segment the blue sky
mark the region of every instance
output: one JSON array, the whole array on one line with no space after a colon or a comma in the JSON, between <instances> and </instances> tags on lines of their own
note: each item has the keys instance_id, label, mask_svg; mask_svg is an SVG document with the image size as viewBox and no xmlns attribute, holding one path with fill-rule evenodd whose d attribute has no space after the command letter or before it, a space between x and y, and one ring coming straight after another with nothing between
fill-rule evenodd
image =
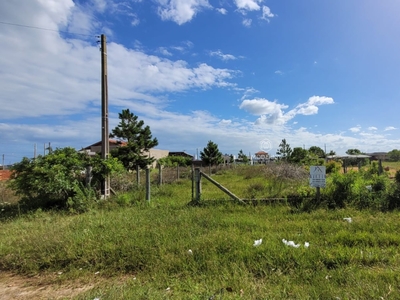
<instances>
[{"instance_id":1,"label":"blue sky","mask_svg":"<svg viewBox=\"0 0 400 300\"><path fill-rule=\"evenodd\" d=\"M281 140L285 138L292 148L318 146L343 154L348 148L357 148L364 152L387 151L400 148L400 137L398 121L400 89L400 3L395 0L376 1L366 0L309 1L245 0L16 0L0 2L0 37L3 42L0 48L0 155L4 154L6 164L18 161L24 156L32 157L36 143L38 154L43 154L43 144L51 142L52 147L70 146L80 149L101 139L100 76L100 52L95 35L107 35L110 118L110 129L118 123L118 111L128 108L146 122L160 142L157 148L194 154L204 148L209 140L217 143L222 153L236 154L242 149L246 154L264 150L274 155Z\"/></svg>"}]
</instances>

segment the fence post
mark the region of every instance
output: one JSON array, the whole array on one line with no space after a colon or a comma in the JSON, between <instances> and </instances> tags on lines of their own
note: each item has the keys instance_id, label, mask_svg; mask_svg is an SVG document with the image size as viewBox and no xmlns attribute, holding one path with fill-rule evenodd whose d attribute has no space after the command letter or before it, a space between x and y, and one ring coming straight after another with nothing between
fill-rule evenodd
<instances>
[{"instance_id":1,"label":"fence post","mask_svg":"<svg viewBox=\"0 0 400 300\"><path fill-rule=\"evenodd\" d=\"M138 164L136 167L137 186L140 186L140 168Z\"/></svg>"},{"instance_id":2,"label":"fence post","mask_svg":"<svg viewBox=\"0 0 400 300\"><path fill-rule=\"evenodd\" d=\"M192 187L192 201L194 201L194 191L195 181L194 177L195 179L194 174L194 167L193 163L191 167L191 171Z\"/></svg>"},{"instance_id":3,"label":"fence post","mask_svg":"<svg viewBox=\"0 0 400 300\"><path fill-rule=\"evenodd\" d=\"M92 166L87 166L86 168L86 172L85 176L86 174L85 181L86 187L90 187L93 175L92 177Z\"/></svg>"},{"instance_id":4,"label":"fence post","mask_svg":"<svg viewBox=\"0 0 400 300\"><path fill-rule=\"evenodd\" d=\"M195 202L199 203L200 202L201 194L201 177L200 168L195 168Z\"/></svg>"},{"instance_id":5,"label":"fence post","mask_svg":"<svg viewBox=\"0 0 400 300\"><path fill-rule=\"evenodd\" d=\"M162 179L162 165L160 164L158 165L159 171L159 185L162 185L163 180Z\"/></svg>"},{"instance_id":6,"label":"fence post","mask_svg":"<svg viewBox=\"0 0 400 300\"><path fill-rule=\"evenodd\" d=\"M150 170L148 166L146 169L146 200L150 202Z\"/></svg>"}]
</instances>

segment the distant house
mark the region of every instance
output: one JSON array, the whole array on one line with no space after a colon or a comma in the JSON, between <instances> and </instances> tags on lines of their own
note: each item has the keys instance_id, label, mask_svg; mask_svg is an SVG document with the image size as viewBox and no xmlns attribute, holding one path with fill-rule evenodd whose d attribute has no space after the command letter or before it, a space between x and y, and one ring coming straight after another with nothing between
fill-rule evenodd
<instances>
[{"instance_id":1,"label":"distant house","mask_svg":"<svg viewBox=\"0 0 400 300\"><path fill-rule=\"evenodd\" d=\"M156 161L161 158L166 157L171 153L167 150L155 149L150 149L149 151L145 151L143 154L148 156L150 157L154 157L155 160L151 166L152 167L156 167ZM82 149L81 151L84 151L90 155L100 154L101 152L101 146L102 142L100 141L98 142L93 144ZM110 152L114 149L127 145L127 142L109 139L109 148Z\"/></svg>"},{"instance_id":2,"label":"distant house","mask_svg":"<svg viewBox=\"0 0 400 300\"><path fill-rule=\"evenodd\" d=\"M270 160L270 157L268 153L264 151L260 151L256 153L255 152L253 159L254 163L265 163Z\"/></svg>"},{"instance_id":3,"label":"distant house","mask_svg":"<svg viewBox=\"0 0 400 300\"><path fill-rule=\"evenodd\" d=\"M384 161L388 159L388 153L386 152L375 152L371 153L368 153L366 154L370 156L370 160L382 160Z\"/></svg>"},{"instance_id":4,"label":"distant house","mask_svg":"<svg viewBox=\"0 0 400 300\"><path fill-rule=\"evenodd\" d=\"M101 151L102 141L99 141L82 149L81 151L86 151L89 155L93 155L96 153L101 153ZM109 149L110 151L116 148L127 145L127 143L123 141L121 141L109 139Z\"/></svg>"},{"instance_id":5,"label":"distant house","mask_svg":"<svg viewBox=\"0 0 400 300\"><path fill-rule=\"evenodd\" d=\"M187 157L192 159L193 161L194 157L194 156L187 153L183 151L179 152L180 151L176 152L169 152L168 156L174 156Z\"/></svg>"}]
</instances>

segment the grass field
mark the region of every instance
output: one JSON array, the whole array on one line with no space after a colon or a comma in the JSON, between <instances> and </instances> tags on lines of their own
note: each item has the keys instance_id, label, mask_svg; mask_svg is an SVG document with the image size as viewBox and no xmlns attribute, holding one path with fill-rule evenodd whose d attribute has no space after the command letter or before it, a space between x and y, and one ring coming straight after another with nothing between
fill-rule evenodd
<instances>
[{"instance_id":1,"label":"grass field","mask_svg":"<svg viewBox=\"0 0 400 300\"><path fill-rule=\"evenodd\" d=\"M129 198L137 197L134 193L100 204L99 208L80 215L72 215L67 213L38 211L3 220L0 229L0 268L3 272L48 278L47 284L62 286L78 282L83 286L90 284L92 288L76 296L76 299L320 299L398 299L400 284L400 254L398 250L400 243L400 216L398 212L385 213L347 209L330 211L320 210L309 213L295 213L286 204L266 205L238 205L230 202L218 203L204 200L204 205L197 207L187 205L191 198L191 181L182 180L172 184L153 188L151 202L129 202ZM261 173L255 175L247 174L240 175L234 172L222 172L212 177L242 197L251 194L275 193L273 185L269 185ZM204 199L226 197L211 184L203 183ZM300 182L296 181L280 186L280 190L284 192ZM285 245L283 239L299 244L298 248ZM263 239L260 246L253 246L255 240ZM351 223L343 219L352 217ZM304 247L306 241L310 247Z\"/></svg>"}]
</instances>

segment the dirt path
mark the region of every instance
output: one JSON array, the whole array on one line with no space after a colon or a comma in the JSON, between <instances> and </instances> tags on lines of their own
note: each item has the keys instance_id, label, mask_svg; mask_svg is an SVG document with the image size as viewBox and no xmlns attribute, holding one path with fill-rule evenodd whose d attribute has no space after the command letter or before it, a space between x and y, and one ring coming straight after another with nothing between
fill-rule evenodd
<instances>
[{"instance_id":1,"label":"dirt path","mask_svg":"<svg viewBox=\"0 0 400 300\"><path fill-rule=\"evenodd\" d=\"M39 276L35 277L24 277L2 272L0 274L0 300L11 300L15 299L22 300L28 299L33 300L45 299L49 300L52 299L69 299L91 289L96 285L92 284L82 284L78 282L72 282L60 284L51 284L49 278L44 278Z\"/></svg>"}]
</instances>

